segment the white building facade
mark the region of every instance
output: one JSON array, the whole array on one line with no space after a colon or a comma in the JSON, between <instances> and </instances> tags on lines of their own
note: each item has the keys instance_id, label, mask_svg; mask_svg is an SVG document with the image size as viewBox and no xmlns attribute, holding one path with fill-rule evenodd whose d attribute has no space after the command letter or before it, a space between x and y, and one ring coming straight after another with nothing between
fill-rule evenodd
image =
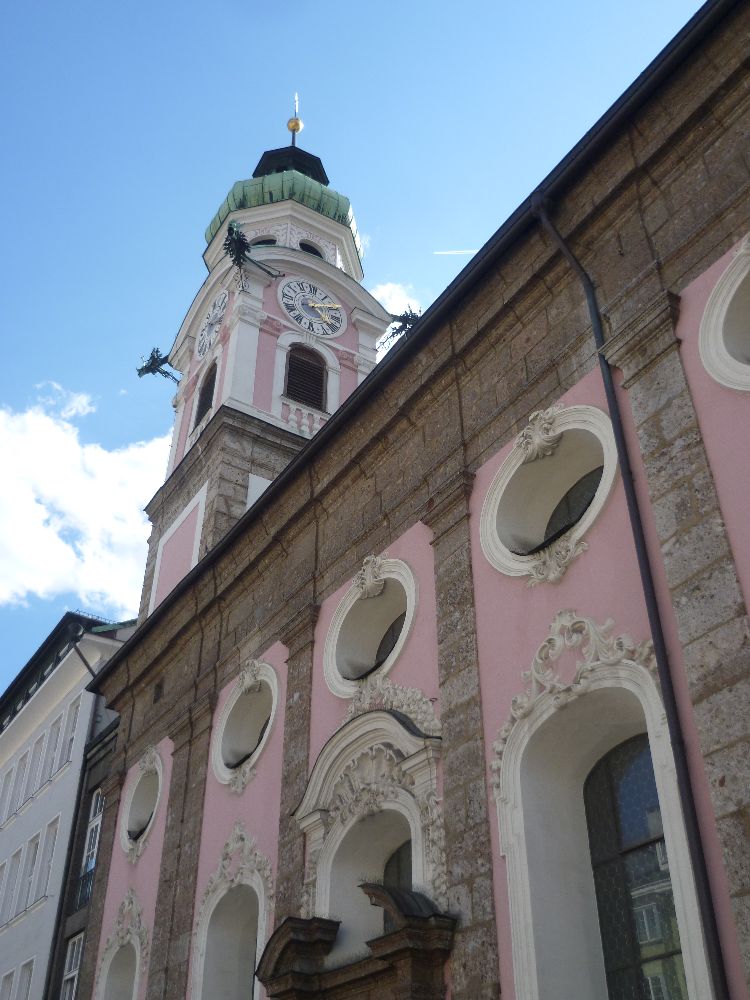
<instances>
[{"instance_id":1,"label":"white building facade","mask_svg":"<svg viewBox=\"0 0 750 1000\"><path fill-rule=\"evenodd\" d=\"M5 1000L42 1000L60 905L60 892L65 873L69 839L78 803L82 759L92 728L100 726L111 714L98 707L97 697L85 690L87 684L129 634L130 629L71 612L66 614L0 699L0 999Z\"/></svg>"}]
</instances>

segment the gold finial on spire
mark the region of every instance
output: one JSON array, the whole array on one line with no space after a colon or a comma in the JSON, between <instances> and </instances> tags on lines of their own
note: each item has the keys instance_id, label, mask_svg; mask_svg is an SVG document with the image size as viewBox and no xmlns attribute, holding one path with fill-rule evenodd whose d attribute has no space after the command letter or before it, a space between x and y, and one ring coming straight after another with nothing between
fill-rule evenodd
<instances>
[{"instance_id":1,"label":"gold finial on spire","mask_svg":"<svg viewBox=\"0 0 750 1000\"><path fill-rule=\"evenodd\" d=\"M296 135L303 129L304 125L302 120L299 116L299 101L298 94L295 92L294 99L294 116L289 119L287 123L287 128L292 134L292 146L296 146Z\"/></svg>"}]
</instances>

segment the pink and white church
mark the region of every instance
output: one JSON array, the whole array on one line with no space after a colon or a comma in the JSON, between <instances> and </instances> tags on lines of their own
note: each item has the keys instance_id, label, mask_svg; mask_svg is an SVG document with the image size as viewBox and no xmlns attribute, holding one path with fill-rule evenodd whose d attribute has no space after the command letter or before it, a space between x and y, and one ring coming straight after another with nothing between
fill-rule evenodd
<instances>
[{"instance_id":1,"label":"pink and white church","mask_svg":"<svg viewBox=\"0 0 750 1000\"><path fill-rule=\"evenodd\" d=\"M750 980L749 700L750 470L743 458L750 411L750 172L743 144L750 113L742 40L750 29L748 5L712 0L511 217L409 332L376 365L376 346L392 319L362 286L361 245L348 199L332 190L320 159L293 145L264 153L251 179L235 184L206 231L208 272L169 354L181 377L167 480L147 508L153 525L138 628L91 684L121 716L110 776L78 996L106 1000L300 1000L304 997L425 1000L743 1000ZM222 249L231 223L252 245L244 266L235 269Z\"/></svg>"}]
</instances>

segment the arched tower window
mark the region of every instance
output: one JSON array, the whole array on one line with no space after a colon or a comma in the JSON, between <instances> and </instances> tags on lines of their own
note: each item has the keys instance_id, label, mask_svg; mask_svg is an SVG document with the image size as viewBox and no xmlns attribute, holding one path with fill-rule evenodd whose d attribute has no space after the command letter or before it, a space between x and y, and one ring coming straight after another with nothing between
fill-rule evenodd
<instances>
[{"instance_id":1,"label":"arched tower window","mask_svg":"<svg viewBox=\"0 0 750 1000\"><path fill-rule=\"evenodd\" d=\"M213 404L214 393L217 373L217 367L216 362L213 362L205 376L199 392L195 415L194 428L198 425L211 408Z\"/></svg>"},{"instance_id":2,"label":"arched tower window","mask_svg":"<svg viewBox=\"0 0 750 1000\"><path fill-rule=\"evenodd\" d=\"M326 409L326 392L327 370L324 359L318 352L300 345L293 345L289 351L287 363L285 394L287 398L322 411Z\"/></svg>"},{"instance_id":3,"label":"arched tower window","mask_svg":"<svg viewBox=\"0 0 750 1000\"><path fill-rule=\"evenodd\" d=\"M625 741L607 753L589 773L584 786L584 800L609 1000L628 997L656 1000L687 1000L687 988L673 895L651 754L647 736L643 734Z\"/></svg>"},{"instance_id":4,"label":"arched tower window","mask_svg":"<svg viewBox=\"0 0 750 1000\"><path fill-rule=\"evenodd\" d=\"M323 253L313 244L307 241L300 241L299 246L300 250L323 259Z\"/></svg>"}]
</instances>

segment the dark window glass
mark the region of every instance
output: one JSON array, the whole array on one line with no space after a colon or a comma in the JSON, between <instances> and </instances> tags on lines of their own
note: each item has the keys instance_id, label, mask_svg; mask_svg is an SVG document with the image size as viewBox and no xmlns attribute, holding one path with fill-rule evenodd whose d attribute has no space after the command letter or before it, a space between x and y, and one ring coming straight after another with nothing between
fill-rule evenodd
<instances>
[{"instance_id":1,"label":"dark window glass","mask_svg":"<svg viewBox=\"0 0 750 1000\"><path fill-rule=\"evenodd\" d=\"M384 634L377 649L373 670L384 663L393 650L401 633L405 621L406 613L404 612L393 621Z\"/></svg>"},{"instance_id":2,"label":"dark window glass","mask_svg":"<svg viewBox=\"0 0 750 1000\"><path fill-rule=\"evenodd\" d=\"M326 367L324 359L315 351L305 347L293 346L289 352L285 395L290 399L323 411L325 410Z\"/></svg>"},{"instance_id":3,"label":"dark window glass","mask_svg":"<svg viewBox=\"0 0 750 1000\"><path fill-rule=\"evenodd\" d=\"M383 884L385 888L410 891L412 888L412 868L411 841L407 839L390 857L386 863L383 876ZM388 933L395 929L392 919L386 911L384 917L384 933Z\"/></svg>"},{"instance_id":4,"label":"dark window glass","mask_svg":"<svg viewBox=\"0 0 750 1000\"><path fill-rule=\"evenodd\" d=\"M311 243L305 241L301 241L299 245L300 249L305 252L316 256L323 259L323 255L319 249Z\"/></svg>"},{"instance_id":5,"label":"dark window glass","mask_svg":"<svg viewBox=\"0 0 750 1000\"><path fill-rule=\"evenodd\" d=\"M643 735L629 740L610 751L592 770L584 786L584 798L608 990L608 1000L687 1000L687 991L652 762L647 737Z\"/></svg>"},{"instance_id":6,"label":"dark window glass","mask_svg":"<svg viewBox=\"0 0 750 1000\"><path fill-rule=\"evenodd\" d=\"M194 426L197 426L212 406L217 372L216 365L217 364L213 363L206 375L200 388L195 417Z\"/></svg>"},{"instance_id":7,"label":"dark window glass","mask_svg":"<svg viewBox=\"0 0 750 1000\"><path fill-rule=\"evenodd\" d=\"M255 247L262 246L273 246L277 244L277 239L268 237L270 238L262 238L254 241L251 245Z\"/></svg>"},{"instance_id":8,"label":"dark window glass","mask_svg":"<svg viewBox=\"0 0 750 1000\"><path fill-rule=\"evenodd\" d=\"M567 532L580 520L591 503L598 487L603 473L603 467L600 466L585 474L568 490L555 507L547 523L542 541L538 544L522 551L514 550L517 555L530 555L540 551Z\"/></svg>"}]
</instances>

